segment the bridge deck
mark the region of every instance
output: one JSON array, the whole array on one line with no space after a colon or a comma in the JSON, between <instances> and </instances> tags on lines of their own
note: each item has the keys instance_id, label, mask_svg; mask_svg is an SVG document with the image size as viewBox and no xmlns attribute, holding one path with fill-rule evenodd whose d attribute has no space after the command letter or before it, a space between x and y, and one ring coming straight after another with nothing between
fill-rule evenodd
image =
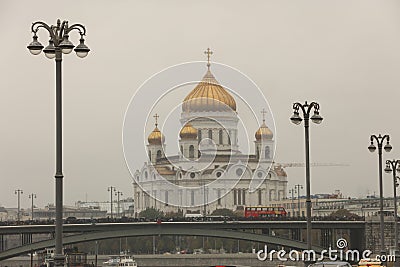
<instances>
[{"instance_id":1,"label":"bridge deck","mask_svg":"<svg viewBox=\"0 0 400 267\"><path fill-rule=\"evenodd\" d=\"M214 222L162 222L161 225L167 225L179 226L183 228L212 229L299 229L306 229L306 221L230 221L224 222L222 221ZM160 225L155 222L135 222L131 223L108 223L86 224L64 224L63 228L65 233L87 232L118 230L125 230L129 229ZM55 225L21 225L17 226L0 226L0 234L6 235L11 234L23 234L30 233L34 234L43 233L50 233L54 232ZM333 228L338 229L364 229L366 222L364 221L313 221L312 224L313 229L329 229Z\"/></svg>"}]
</instances>

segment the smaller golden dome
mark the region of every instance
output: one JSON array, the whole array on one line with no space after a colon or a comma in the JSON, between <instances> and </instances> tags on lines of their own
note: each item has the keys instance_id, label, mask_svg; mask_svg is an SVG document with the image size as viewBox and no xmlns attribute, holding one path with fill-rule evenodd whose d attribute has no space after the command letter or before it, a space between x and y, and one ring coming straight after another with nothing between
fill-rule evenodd
<instances>
[{"instance_id":1,"label":"smaller golden dome","mask_svg":"<svg viewBox=\"0 0 400 267\"><path fill-rule=\"evenodd\" d=\"M259 129L256 131L255 136L255 137L257 141L264 140L272 140L273 136L273 134L271 130L266 126L265 121L263 121L263 122Z\"/></svg>"},{"instance_id":2,"label":"smaller golden dome","mask_svg":"<svg viewBox=\"0 0 400 267\"><path fill-rule=\"evenodd\" d=\"M158 128L157 125L148 137L148 143L151 145L159 145L163 144L165 139L164 136Z\"/></svg>"},{"instance_id":3,"label":"smaller golden dome","mask_svg":"<svg viewBox=\"0 0 400 267\"><path fill-rule=\"evenodd\" d=\"M185 124L185 125L181 130L179 134L181 139L196 139L197 137L197 130L198 129L194 128L189 122Z\"/></svg>"}]
</instances>

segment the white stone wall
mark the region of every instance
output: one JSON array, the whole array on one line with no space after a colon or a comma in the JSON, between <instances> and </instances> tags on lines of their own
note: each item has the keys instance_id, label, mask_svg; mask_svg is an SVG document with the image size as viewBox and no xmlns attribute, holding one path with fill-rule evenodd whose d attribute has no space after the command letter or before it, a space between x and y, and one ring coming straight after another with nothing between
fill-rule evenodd
<instances>
[{"instance_id":1,"label":"white stone wall","mask_svg":"<svg viewBox=\"0 0 400 267\"><path fill-rule=\"evenodd\" d=\"M258 191L261 190L262 205L269 205L274 202L286 197L287 187L287 178L277 176L276 172L270 171L263 183L256 192L252 193L248 191L249 185L251 178L259 170L253 171L247 169L243 177L232 190L228 191L230 189L223 187L215 188L213 192L206 191L206 195L204 196L204 189L200 185L216 179L215 171L209 174L198 175L194 178L190 178L187 173L178 183L187 187L199 187L195 190L194 197L197 201L203 201L205 197L207 202L210 198L212 193L218 196L218 190L220 191L221 199L208 204L206 208L210 213L216 209L221 208L225 208L235 210L240 206L259 205L259 195ZM187 210L203 210L205 206L192 207L188 207L165 205L166 189L161 187L151 174L153 172L152 167L146 166L138 175L143 182L141 187L134 183L135 205L135 211L138 213L148 207L154 207L165 212L177 211L178 207ZM192 195L191 190L183 190L179 192L169 191L168 195L169 201L174 197L178 198L183 206L191 205ZM240 203L237 195L235 205L234 194L237 190L241 190L245 192L245 205L242 197ZM235 168L227 169L227 173L232 176L235 175ZM148 192L157 197L160 201L156 200L143 191L142 186ZM176 176L171 176L167 179L175 180ZM148 174L146 179L144 174L146 171Z\"/></svg>"}]
</instances>

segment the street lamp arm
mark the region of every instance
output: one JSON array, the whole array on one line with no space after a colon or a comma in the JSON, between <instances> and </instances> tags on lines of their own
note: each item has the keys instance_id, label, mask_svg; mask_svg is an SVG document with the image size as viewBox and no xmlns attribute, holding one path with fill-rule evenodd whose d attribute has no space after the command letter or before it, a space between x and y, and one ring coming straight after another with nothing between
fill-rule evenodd
<instances>
[{"instance_id":1,"label":"street lamp arm","mask_svg":"<svg viewBox=\"0 0 400 267\"><path fill-rule=\"evenodd\" d=\"M382 146L385 140L388 142L390 141L390 139L389 135L385 134L383 137L379 134L378 136L374 135L371 135L370 140L372 143L375 140L377 142L378 146Z\"/></svg>"},{"instance_id":2,"label":"street lamp arm","mask_svg":"<svg viewBox=\"0 0 400 267\"><path fill-rule=\"evenodd\" d=\"M319 111L320 106L319 105L318 103L314 102L312 102L309 104L306 102L304 105L298 102L295 102L293 105L293 109L298 112L299 109L301 109L303 114L304 118L309 118L310 116L311 110L314 108L315 111Z\"/></svg>"},{"instance_id":3,"label":"street lamp arm","mask_svg":"<svg viewBox=\"0 0 400 267\"><path fill-rule=\"evenodd\" d=\"M56 37L53 30L52 26L50 26L47 24L43 22L39 21L32 23L31 31L36 34L40 28L45 28L49 33L52 40L57 39L54 37Z\"/></svg>"},{"instance_id":4,"label":"street lamp arm","mask_svg":"<svg viewBox=\"0 0 400 267\"><path fill-rule=\"evenodd\" d=\"M318 103L314 102L311 102L308 107L307 114L309 115L311 111L312 108L316 109L315 110L315 111L319 111L319 107L320 107Z\"/></svg>"},{"instance_id":5,"label":"street lamp arm","mask_svg":"<svg viewBox=\"0 0 400 267\"><path fill-rule=\"evenodd\" d=\"M39 21L32 23L31 30L34 34L35 33L39 30L39 28L43 27L44 28L50 32L52 32L52 28L47 24L43 22Z\"/></svg>"},{"instance_id":6,"label":"street lamp arm","mask_svg":"<svg viewBox=\"0 0 400 267\"><path fill-rule=\"evenodd\" d=\"M80 35L82 36L86 35L86 28L81 24L77 23L70 26L68 26L68 21L63 21L61 24L59 19L57 22L57 26L50 26L42 21L38 21L33 23L31 29L32 32L36 34L40 28L44 28L49 32L50 36L50 38L54 41L56 46L61 40L62 40L64 36L73 30L78 30Z\"/></svg>"},{"instance_id":7,"label":"street lamp arm","mask_svg":"<svg viewBox=\"0 0 400 267\"><path fill-rule=\"evenodd\" d=\"M81 35L85 36L86 34L86 29L83 25L79 24L74 24L72 25L65 30L66 35L67 34L73 30L78 30Z\"/></svg>"},{"instance_id":8,"label":"street lamp arm","mask_svg":"<svg viewBox=\"0 0 400 267\"><path fill-rule=\"evenodd\" d=\"M306 111L304 107L301 103L297 102L296 101L293 105L293 109L298 112L299 109L303 110L302 111L304 116L306 115Z\"/></svg>"}]
</instances>

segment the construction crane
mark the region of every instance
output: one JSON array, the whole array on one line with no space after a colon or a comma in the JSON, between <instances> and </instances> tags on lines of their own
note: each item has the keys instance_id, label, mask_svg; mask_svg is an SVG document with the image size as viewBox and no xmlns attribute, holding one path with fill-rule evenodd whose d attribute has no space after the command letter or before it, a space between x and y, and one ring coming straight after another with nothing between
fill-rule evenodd
<instances>
[{"instance_id":1,"label":"construction crane","mask_svg":"<svg viewBox=\"0 0 400 267\"><path fill-rule=\"evenodd\" d=\"M341 163L310 163L310 167L315 167L330 166L334 167L345 166L350 166L349 164ZM274 161L274 166L275 166L278 168L297 167L305 167L305 163L275 163Z\"/></svg>"}]
</instances>

